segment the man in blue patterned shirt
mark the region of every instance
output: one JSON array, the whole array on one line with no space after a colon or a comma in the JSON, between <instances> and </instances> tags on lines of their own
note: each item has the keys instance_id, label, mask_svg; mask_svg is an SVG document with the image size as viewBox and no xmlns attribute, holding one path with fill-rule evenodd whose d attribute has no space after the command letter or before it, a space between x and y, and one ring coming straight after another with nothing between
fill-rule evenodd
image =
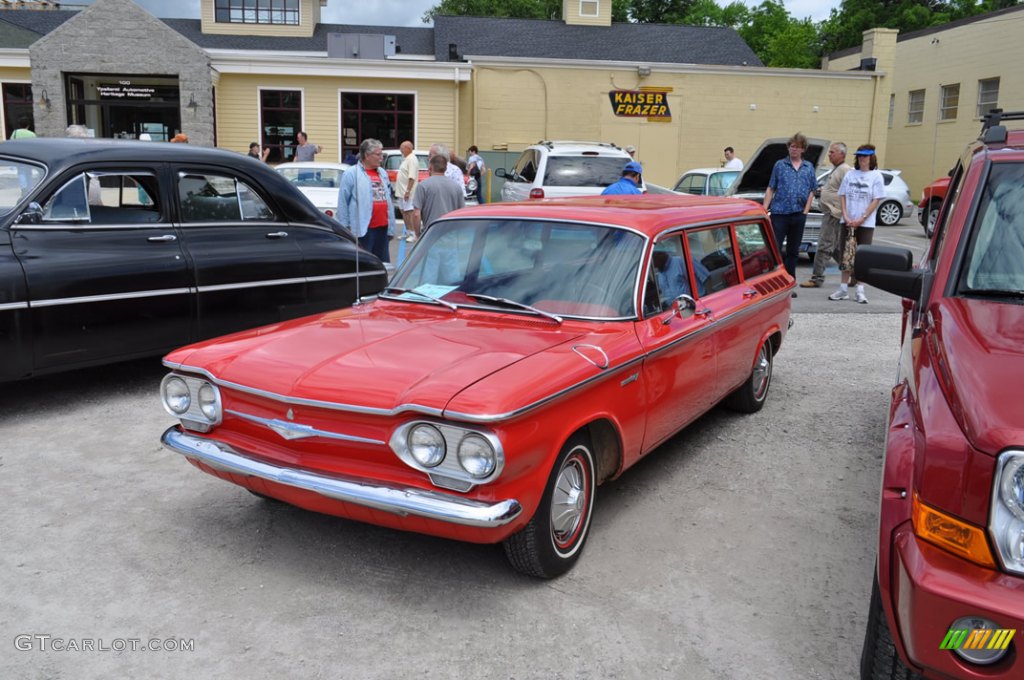
<instances>
[{"instance_id":1,"label":"man in blue patterned shirt","mask_svg":"<svg viewBox=\"0 0 1024 680\"><path fill-rule=\"evenodd\" d=\"M798 132L788 140L788 157L778 160L773 168L764 200L764 206L771 214L771 221L777 244L781 251L785 240L784 264L787 271L795 277L795 269L807 215L810 209L816 184L816 179L813 165L802 158L807 146L807 138Z\"/></svg>"}]
</instances>

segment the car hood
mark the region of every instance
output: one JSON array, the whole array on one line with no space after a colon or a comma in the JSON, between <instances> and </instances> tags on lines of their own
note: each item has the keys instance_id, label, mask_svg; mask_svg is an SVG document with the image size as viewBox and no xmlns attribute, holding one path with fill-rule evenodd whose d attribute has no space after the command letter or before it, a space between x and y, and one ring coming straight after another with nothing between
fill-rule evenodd
<instances>
[{"instance_id":1,"label":"car hood","mask_svg":"<svg viewBox=\"0 0 1024 680\"><path fill-rule=\"evenodd\" d=\"M952 411L965 435L975 448L993 455L1010 445L1021 446L1024 430L1024 413L1020 406L1020 386L1024 384L1024 316L1020 304L958 298L947 298L933 308L932 315L935 321L936 339L931 348L941 377L947 385L946 394Z\"/></svg>"},{"instance_id":2,"label":"car hood","mask_svg":"<svg viewBox=\"0 0 1024 680\"><path fill-rule=\"evenodd\" d=\"M523 359L579 337L582 332L541 319L460 309L458 313L424 304L380 301L360 308L342 310L223 337L174 351L165 362L209 371L216 379L292 398L342 403L360 407L390 410L409 403L441 411L456 394L484 378Z\"/></svg>"},{"instance_id":3,"label":"car hood","mask_svg":"<svg viewBox=\"0 0 1024 680\"><path fill-rule=\"evenodd\" d=\"M788 137L779 137L766 139L746 164L742 172L729 188L728 195L751 199L763 198L773 167L777 161L788 156ZM803 157L815 167L815 175L819 174L818 165L827 161L827 151L831 142L824 139L807 137L808 147Z\"/></svg>"}]
</instances>

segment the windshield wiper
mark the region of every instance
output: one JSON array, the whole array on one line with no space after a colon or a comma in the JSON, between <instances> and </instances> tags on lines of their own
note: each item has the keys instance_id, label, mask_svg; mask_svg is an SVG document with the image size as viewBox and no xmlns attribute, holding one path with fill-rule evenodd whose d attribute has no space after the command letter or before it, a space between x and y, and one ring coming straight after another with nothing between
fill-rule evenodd
<instances>
[{"instance_id":1,"label":"windshield wiper","mask_svg":"<svg viewBox=\"0 0 1024 680\"><path fill-rule=\"evenodd\" d=\"M964 292L970 295L982 297L1004 297L1009 298L1024 299L1024 290L1011 290L989 289L971 289Z\"/></svg>"},{"instance_id":2,"label":"windshield wiper","mask_svg":"<svg viewBox=\"0 0 1024 680\"><path fill-rule=\"evenodd\" d=\"M398 287L388 286L381 292L386 293L395 293L399 295L406 294L406 293L418 296L446 307L453 311L457 311L458 307L453 303L444 300L421 292Z\"/></svg>"},{"instance_id":3,"label":"windshield wiper","mask_svg":"<svg viewBox=\"0 0 1024 680\"><path fill-rule=\"evenodd\" d=\"M484 302L493 303L525 310L553 320L559 324L563 323L563 318L557 315L517 301L504 298L500 298L483 294L467 293L467 297Z\"/></svg>"}]
</instances>

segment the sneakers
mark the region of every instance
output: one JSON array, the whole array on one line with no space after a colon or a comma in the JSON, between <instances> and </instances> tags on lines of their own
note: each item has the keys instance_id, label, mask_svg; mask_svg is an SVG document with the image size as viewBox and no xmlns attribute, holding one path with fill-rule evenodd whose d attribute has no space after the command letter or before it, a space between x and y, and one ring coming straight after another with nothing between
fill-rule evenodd
<instances>
[{"instance_id":1,"label":"sneakers","mask_svg":"<svg viewBox=\"0 0 1024 680\"><path fill-rule=\"evenodd\" d=\"M850 296L848 291L840 289L828 296L828 299L832 301L837 301L848 300ZM865 300L866 303L866 297Z\"/></svg>"},{"instance_id":2,"label":"sneakers","mask_svg":"<svg viewBox=\"0 0 1024 680\"><path fill-rule=\"evenodd\" d=\"M800 287L805 288L818 288L822 286L822 282L811 279L800 284Z\"/></svg>"},{"instance_id":3,"label":"sneakers","mask_svg":"<svg viewBox=\"0 0 1024 680\"><path fill-rule=\"evenodd\" d=\"M405 241L408 243L415 243L416 239L416 237L415 233L409 232L405 237Z\"/></svg>"},{"instance_id":4,"label":"sneakers","mask_svg":"<svg viewBox=\"0 0 1024 680\"><path fill-rule=\"evenodd\" d=\"M867 298L863 291L857 290L855 298L856 302L862 304L867 304L868 302Z\"/></svg>"}]
</instances>

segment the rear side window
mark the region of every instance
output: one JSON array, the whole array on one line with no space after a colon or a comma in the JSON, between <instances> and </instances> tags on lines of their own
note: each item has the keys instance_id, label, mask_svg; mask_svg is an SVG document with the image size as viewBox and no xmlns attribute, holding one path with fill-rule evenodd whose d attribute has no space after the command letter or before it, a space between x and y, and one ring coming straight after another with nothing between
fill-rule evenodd
<instances>
[{"instance_id":1,"label":"rear side window","mask_svg":"<svg viewBox=\"0 0 1024 680\"><path fill-rule=\"evenodd\" d=\"M688 232L687 236L691 259L691 264L697 284L699 295L711 294L738 283L737 271L731 238L730 230L728 226Z\"/></svg>"},{"instance_id":2,"label":"rear side window","mask_svg":"<svg viewBox=\"0 0 1024 680\"><path fill-rule=\"evenodd\" d=\"M544 180L544 186L589 187L606 187L616 182L621 177L623 168L629 159L610 156L548 156Z\"/></svg>"},{"instance_id":3,"label":"rear side window","mask_svg":"<svg viewBox=\"0 0 1024 680\"><path fill-rule=\"evenodd\" d=\"M182 221L187 223L214 222L266 221L275 219L274 213L258 194L244 182L233 177L204 173L181 173L179 177L178 191L182 214Z\"/></svg>"},{"instance_id":4,"label":"rear side window","mask_svg":"<svg viewBox=\"0 0 1024 680\"><path fill-rule=\"evenodd\" d=\"M775 269L777 264L772 250L769 246L769 241L763 224L759 223L741 224L735 227L745 280L770 272Z\"/></svg>"},{"instance_id":5,"label":"rear side window","mask_svg":"<svg viewBox=\"0 0 1024 680\"><path fill-rule=\"evenodd\" d=\"M971 236L966 263L961 282L961 292L1019 299L1024 296L1024 163L993 164L978 210Z\"/></svg>"},{"instance_id":6,"label":"rear side window","mask_svg":"<svg viewBox=\"0 0 1024 680\"><path fill-rule=\"evenodd\" d=\"M697 195L702 195L704 192L705 176L701 174L686 174L679 182L675 188L676 191Z\"/></svg>"},{"instance_id":7,"label":"rear side window","mask_svg":"<svg viewBox=\"0 0 1024 680\"><path fill-rule=\"evenodd\" d=\"M514 173L523 181L532 182L536 179L537 169L535 156L535 152L531 150L527 150L522 155L515 166Z\"/></svg>"}]
</instances>

